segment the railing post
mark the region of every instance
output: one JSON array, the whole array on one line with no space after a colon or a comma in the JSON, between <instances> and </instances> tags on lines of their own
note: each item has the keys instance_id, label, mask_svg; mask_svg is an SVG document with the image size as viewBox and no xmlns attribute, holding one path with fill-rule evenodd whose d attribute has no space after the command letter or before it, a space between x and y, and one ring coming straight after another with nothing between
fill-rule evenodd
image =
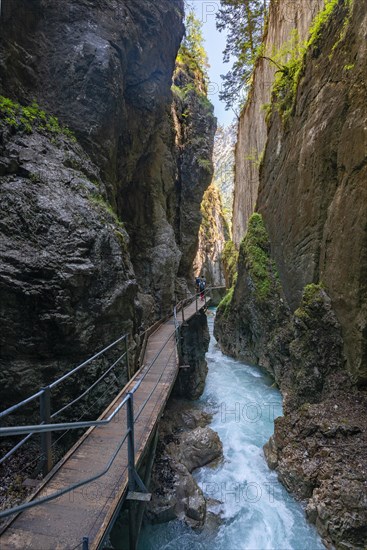
<instances>
[{"instance_id":1,"label":"railing post","mask_svg":"<svg viewBox=\"0 0 367 550\"><path fill-rule=\"evenodd\" d=\"M134 491L135 487L135 479L134 475L135 467L135 459L134 436L134 414L133 397L133 393L129 392L128 395L129 398L127 402L127 417L128 439L128 483L129 491Z\"/></svg>"},{"instance_id":2,"label":"railing post","mask_svg":"<svg viewBox=\"0 0 367 550\"><path fill-rule=\"evenodd\" d=\"M182 320L183 324L185 323L184 308L184 304L182 301L181 305L182 311Z\"/></svg>"},{"instance_id":3,"label":"railing post","mask_svg":"<svg viewBox=\"0 0 367 550\"><path fill-rule=\"evenodd\" d=\"M127 373L128 379L129 381L131 377L129 361L128 348L128 335L125 335L125 354Z\"/></svg>"},{"instance_id":4,"label":"railing post","mask_svg":"<svg viewBox=\"0 0 367 550\"><path fill-rule=\"evenodd\" d=\"M43 475L46 476L48 472L52 469L52 450L51 446L52 434L51 432L42 432L41 435L41 451ZM40 397L40 415L42 424L49 424L51 420L51 408L50 387L49 386L42 388L42 393Z\"/></svg>"}]
</instances>

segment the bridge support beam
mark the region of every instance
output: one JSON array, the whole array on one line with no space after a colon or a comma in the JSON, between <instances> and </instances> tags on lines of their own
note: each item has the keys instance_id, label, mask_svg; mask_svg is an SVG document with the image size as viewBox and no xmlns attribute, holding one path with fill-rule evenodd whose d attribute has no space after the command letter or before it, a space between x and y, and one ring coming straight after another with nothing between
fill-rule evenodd
<instances>
[{"instance_id":1,"label":"bridge support beam","mask_svg":"<svg viewBox=\"0 0 367 550\"><path fill-rule=\"evenodd\" d=\"M145 493L139 493L140 497L136 499L129 499L129 550L137 550L139 537L146 504L148 495L152 495ZM145 486L149 487L151 477L151 473L154 461L158 438L158 427L156 431L146 455L146 462L144 470L143 481ZM134 495L134 493L130 493L130 495Z\"/></svg>"}]
</instances>

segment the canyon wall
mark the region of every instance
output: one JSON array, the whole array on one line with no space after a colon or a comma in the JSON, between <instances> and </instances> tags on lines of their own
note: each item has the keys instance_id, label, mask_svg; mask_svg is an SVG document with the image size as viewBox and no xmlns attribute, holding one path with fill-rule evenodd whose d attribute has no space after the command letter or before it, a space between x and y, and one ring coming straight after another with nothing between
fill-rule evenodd
<instances>
[{"instance_id":1,"label":"canyon wall","mask_svg":"<svg viewBox=\"0 0 367 550\"><path fill-rule=\"evenodd\" d=\"M354 380L361 384L367 383L367 303L366 294L367 244L367 138L366 81L367 51L365 37L367 26L366 6L355 1L352 15L348 16L348 3L339 2L332 23L325 28L317 44L309 48L298 89L293 113L285 125L276 113L271 119L268 140L262 169L257 208L263 215L272 242L272 251L288 303L293 311L299 305L305 284L322 282L332 301L332 306L341 325L348 371Z\"/></svg>"},{"instance_id":2,"label":"canyon wall","mask_svg":"<svg viewBox=\"0 0 367 550\"><path fill-rule=\"evenodd\" d=\"M237 140L235 155L235 182L233 212L233 240L237 248L245 234L249 218L254 211L257 200L259 181L259 168L264 152L267 139L266 108L271 101L271 91L277 66L269 60L264 57L277 59L277 54L284 44L291 40L292 32L297 32L299 39L306 40L310 23L324 3L324 0L295 0L291 2L282 1L270 3L268 23L263 45L263 56L258 58L253 76L248 98L239 120Z\"/></svg>"},{"instance_id":3,"label":"canyon wall","mask_svg":"<svg viewBox=\"0 0 367 550\"><path fill-rule=\"evenodd\" d=\"M284 396L284 416L276 420L274 435L264 449L269 466L275 469L285 486L307 504L306 512L310 520L315 523L326 544L332 544L338 549L350 548L363 549L367 535L367 508L365 499L367 460L366 378L367 374L367 292L365 275L367 266L367 123L366 54L367 9L365 3L346 0L335 0L315 19L309 44L298 59L295 54L283 68L273 94L268 119L266 146L259 167L256 213L249 218L250 210L243 201L247 232L240 245L237 283L219 307L215 327L215 336L227 353L263 367L273 375ZM250 182L249 197L253 190Z\"/></svg>"},{"instance_id":4,"label":"canyon wall","mask_svg":"<svg viewBox=\"0 0 367 550\"><path fill-rule=\"evenodd\" d=\"M203 273L209 286L225 286L226 282L223 266L223 252L225 243L230 238L228 226L224 216L221 196L217 187L213 184L211 184L204 195L201 207L202 215L202 221L199 233L199 244L197 254L193 265L195 274L199 276Z\"/></svg>"},{"instance_id":5,"label":"canyon wall","mask_svg":"<svg viewBox=\"0 0 367 550\"><path fill-rule=\"evenodd\" d=\"M26 395L126 331L131 333L131 346L139 345L139 332L171 308L177 292L183 292L192 275L191 266L197 249L201 198L212 177L211 157L216 123L202 83L191 75L188 67L181 67L181 85L191 84L192 92L181 102L173 99L171 89L177 52L184 32L182 1L100 0L49 0L3 0L0 21L0 185L2 214L0 300L2 382L4 405L15 400L6 388L18 388L15 396Z\"/></svg>"}]
</instances>

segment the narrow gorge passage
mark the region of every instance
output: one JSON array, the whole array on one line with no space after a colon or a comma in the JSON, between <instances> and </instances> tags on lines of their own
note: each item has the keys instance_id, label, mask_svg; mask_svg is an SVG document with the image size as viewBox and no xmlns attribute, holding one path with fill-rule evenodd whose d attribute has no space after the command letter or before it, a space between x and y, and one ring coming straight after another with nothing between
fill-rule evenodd
<instances>
[{"instance_id":1,"label":"narrow gorge passage","mask_svg":"<svg viewBox=\"0 0 367 550\"><path fill-rule=\"evenodd\" d=\"M220 515L220 520L200 531L194 531L179 521L145 527L141 534L139 550L210 549L225 550L240 549L263 550L283 549L292 550L320 550L324 547L314 528L307 522L302 506L290 496L267 466L262 448L273 432L273 419L282 414L282 399L279 391L273 387L271 378L260 369L225 356L220 350L213 336L213 311L209 311L208 319L211 337L207 358L209 370L204 394L197 403L199 407L214 415L210 427L218 433L223 444L224 459L218 465L210 466L197 470L195 478L206 497L222 503L208 505L209 510Z\"/></svg>"}]
</instances>

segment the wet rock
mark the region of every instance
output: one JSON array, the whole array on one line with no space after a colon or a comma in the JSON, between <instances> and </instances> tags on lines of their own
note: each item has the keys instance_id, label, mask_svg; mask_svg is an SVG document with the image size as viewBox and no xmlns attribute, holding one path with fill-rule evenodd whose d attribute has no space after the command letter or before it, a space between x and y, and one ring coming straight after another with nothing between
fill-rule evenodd
<instances>
[{"instance_id":1,"label":"wet rock","mask_svg":"<svg viewBox=\"0 0 367 550\"><path fill-rule=\"evenodd\" d=\"M138 287L127 250L129 239L125 229L110 212L104 198L105 190L97 168L79 146L62 136L55 138L34 132L29 135L5 135L0 148L0 157L7 158L12 155L19 166L17 173L8 173L1 178L0 193L0 231L2 236L0 247L0 302L1 336L0 398L3 406L11 404L46 384L124 332L133 332L137 313L135 302ZM67 166L69 159L73 159L73 167Z\"/></svg>"},{"instance_id":2,"label":"wet rock","mask_svg":"<svg viewBox=\"0 0 367 550\"><path fill-rule=\"evenodd\" d=\"M176 383L173 392L173 396L194 400L199 398L204 390L208 367L205 358L205 353L207 352L210 338L208 328L206 314L202 310L188 321L187 326L183 325L180 330L181 341L180 352L180 364L190 366L189 368L181 369L178 375Z\"/></svg>"},{"instance_id":3,"label":"wet rock","mask_svg":"<svg viewBox=\"0 0 367 550\"><path fill-rule=\"evenodd\" d=\"M191 472L195 469L206 465L221 457L223 452L222 445L220 440L218 434L208 427L204 428L200 427L183 434L180 440L180 448L177 455L179 462L185 465L187 469Z\"/></svg>"},{"instance_id":4,"label":"wet rock","mask_svg":"<svg viewBox=\"0 0 367 550\"><path fill-rule=\"evenodd\" d=\"M264 446L263 448L265 457L268 464L269 468L273 470L277 467L278 463L278 457L276 445L273 436L271 436L269 440Z\"/></svg>"}]
</instances>

